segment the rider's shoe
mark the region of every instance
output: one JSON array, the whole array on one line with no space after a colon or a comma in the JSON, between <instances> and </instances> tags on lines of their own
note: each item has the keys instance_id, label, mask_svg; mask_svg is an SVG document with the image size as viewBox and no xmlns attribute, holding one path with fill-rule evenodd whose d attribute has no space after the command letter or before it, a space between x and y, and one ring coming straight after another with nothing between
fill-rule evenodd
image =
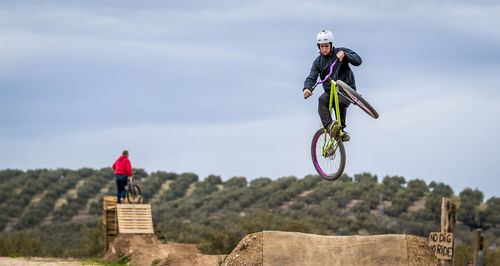
<instances>
[{"instance_id":1,"label":"rider's shoe","mask_svg":"<svg viewBox=\"0 0 500 266\"><path fill-rule=\"evenodd\" d=\"M327 130L331 137L334 138L336 136L340 129L340 124L335 120L328 126Z\"/></svg>"},{"instance_id":2,"label":"rider's shoe","mask_svg":"<svg viewBox=\"0 0 500 266\"><path fill-rule=\"evenodd\" d=\"M344 142L346 142L350 140L351 138L348 134L347 132L343 131L342 140Z\"/></svg>"}]
</instances>

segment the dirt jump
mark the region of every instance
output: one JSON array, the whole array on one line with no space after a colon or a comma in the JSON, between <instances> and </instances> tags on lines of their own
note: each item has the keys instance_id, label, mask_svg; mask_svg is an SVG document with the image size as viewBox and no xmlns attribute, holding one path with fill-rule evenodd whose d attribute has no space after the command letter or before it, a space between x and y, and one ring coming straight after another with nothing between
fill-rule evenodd
<instances>
[{"instance_id":1,"label":"dirt jump","mask_svg":"<svg viewBox=\"0 0 500 266\"><path fill-rule=\"evenodd\" d=\"M226 259L222 265L439 265L439 262L432 252L426 241L419 237L408 235L397 235L351 236L327 236L292 232L264 231L264 232L250 235L244 238Z\"/></svg>"},{"instance_id":2,"label":"dirt jump","mask_svg":"<svg viewBox=\"0 0 500 266\"><path fill-rule=\"evenodd\" d=\"M417 236L395 234L391 235L356 236L328 236L291 232L265 231L245 236L230 255L203 255L195 244L188 244L162 243L153 235L121 234L111 243L110 248L103 259L110 261L123 254L130 257L129 263L136 265L271 265L439 265L439 261L433 254L426 241Z\"/></svg>"},{"instance_id":3,"label":"dirt jump","mask_svg":"<svg viewBox=\"0 0 500 266\"><path fill-rule=\"evenodd\" d=\"M162 243L154 234L119 234L111 244L109 249L104 256L104 261L111 261L116 259L123 254L131 259L127 262L133 265L184 265L188 266L197 265L218 265L224 259L225 255L210 255L202 254L195 244Z\"/></svg>"}]
</instances>

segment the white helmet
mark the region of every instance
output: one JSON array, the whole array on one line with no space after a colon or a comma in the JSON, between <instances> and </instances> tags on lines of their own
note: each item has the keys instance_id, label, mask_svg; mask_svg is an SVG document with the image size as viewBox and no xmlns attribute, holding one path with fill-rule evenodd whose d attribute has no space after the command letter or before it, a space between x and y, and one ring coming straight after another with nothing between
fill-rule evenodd
<instances>
[{"instance_id":1,"label":"white helmet","mask_svg":"<svg viewBox=\"0 0 500 266\"><path fill-rule=\"evenodd\" d=\"M333 40L334 38L333 33L328 30L324 30L320 32L319 32L316 39L317 39L317 44L330 43L331 43L333 47Z\"/></svg>"}]
</instances>

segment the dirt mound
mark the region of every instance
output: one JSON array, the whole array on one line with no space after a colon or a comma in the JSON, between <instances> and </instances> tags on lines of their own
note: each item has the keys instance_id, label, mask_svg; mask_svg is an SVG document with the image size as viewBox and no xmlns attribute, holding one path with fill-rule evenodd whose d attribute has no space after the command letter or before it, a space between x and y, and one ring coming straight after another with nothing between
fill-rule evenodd
<instances>
[{"instance_id":1,"label":"dirt mound","mask_svg":"<svg viewBox=\"0 0 500 266\"><path fill-rule=\"evenodd\" d=\"M129 256L131 264L136 265L218 265L224 259L225 255L206 255L201 253L197 245L191 244L162 243L153 235L129 234L119 234L110 245L110 247L103 259L106 261L112 261L122 255Z\"/></svg>"},{"instance_id":2,"label":"dirt mound","mask_svg":"<svg viewBox=\"0 0 500 266\"><path fill-rule=\"evenodd\" d=\"M154 235L120 234L110 245L110 249L105 255L104 260L111 261L123 254L130 257L129 263L137 265L221 265L230 266L235 265L439 265L439 262L432 252L426 241L419 237L408 235L339 236L326 236L291 232L265 231L248 235L244 237L230 255L203 255L195 244L162 243Z\"/></svg>"},{"instance_id":3,"label":"dirt mound","mask_svg":"<svg viewBox=\"0 0 500 266\"><path fill-rule=\"evenodd\" d=\"M407 242L408 256L408 265L440 265L440 263L433 253L427 242L423 238L411 235L407 235L406 238Z\"/></svg>"},{"instance_id":4,"label":"dirt mound","mask_svg":"<svg viewBox=\"0 0 500 266\"><path fill-rule=\"evenodd\" d=\"M226 266L247 265L263 265L263 232L256 233L250 234L243 238L228 257L226 259L222 265Z\"/></svg>"},{"instance_id":5,"label":"dirt mound","mask_svg":"<svg viewBox=\"0 0 500 266\"><path fill-rule=\"evenodd\" d=\"M426 241L417 236L396 235L352 236L325 236L309 234L289 232L265 231L246 236L226 259L222 265L439 265L439 262L432 252Z\"/></svg>"}]
</instances>

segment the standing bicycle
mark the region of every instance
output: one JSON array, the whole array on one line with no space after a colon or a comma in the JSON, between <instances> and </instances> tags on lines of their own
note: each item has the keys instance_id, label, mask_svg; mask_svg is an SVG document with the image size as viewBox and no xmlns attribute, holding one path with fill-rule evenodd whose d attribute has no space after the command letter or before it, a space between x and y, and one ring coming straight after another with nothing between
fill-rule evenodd
<instances>
[{"instance_id":1,"label":"standing bicycle","mask_svg":"<svg viewBox=\"0 0 500 266\"><path fill-rule=\"evenodd\" d=\"M372 117L378 118L378 114L355 90L355 86L354 75L349 67L349 63L356 66L361 64L361 58L352 50L345 48L337 48L333 47L333 35L330 31L324 30L317 35L317 44L321 54L314 60L309 76L305 79L303 92L306 99L311 96L313 91L317 85L322 84L325 91L319 98L318 111L322 122L323 128L318 130L314 135L311 147L312 160L315 168L320 175L327 180L332 181L338 179L343 172L345 165L345 151L343 142L350 140L350 136L343 130L346 125L345 121L347 107L352 103L358 106ZM332 120L332 104L334 108L336 120ZM318 74L322 80L317 83Z\"/></svg>"},{"instance_id":2,"label":"standing bicycle","mask_svg":"<svg viewBox=\"0 0 500 266\"><path fill-rule=\"evenodd\" d=\"M128 178L128 183L125 188L126 194L127 199L129 203L134 204L138 204L142 203L143 199L141 191L139 187L134 181L133 177L132 176Z\"/></svg>"}]
</instances>

